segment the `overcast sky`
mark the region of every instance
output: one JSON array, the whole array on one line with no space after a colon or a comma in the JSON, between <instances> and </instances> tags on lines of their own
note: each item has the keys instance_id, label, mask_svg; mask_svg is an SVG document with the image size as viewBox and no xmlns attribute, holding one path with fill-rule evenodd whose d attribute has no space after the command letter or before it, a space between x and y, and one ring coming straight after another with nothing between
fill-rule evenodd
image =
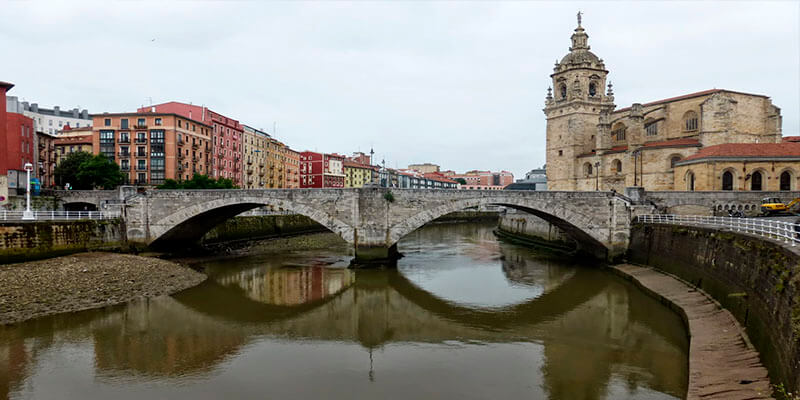
<instances>
[{"instance_id":1,"label":"overcast sky","mask_svg":"<svg viewBox=\"0 0 800 400\"><path fill-rule=\"evenodd\" d=\"M91 113L132 111L144 104L175 100L207 105L215 111L272 133L273 122L277 122L276 137L295 149L345 153L375 149L378 162L384 156L388 167L403 167L410 163L432 162L460 172L471 169L511 170L517 178L545 162L545 121L542 109L554 62L567 54L578 10L584 13L583 21L592 51L604 60L614 89L618 108L712 88L722 88L768 95L782 110L784 135L800 135L798 116L800 109L800 2L540 2L192 2L3 2L0 6L0 79L17 85L9 94L46 107L87 108Z\"/></svg>"}]
</instances>

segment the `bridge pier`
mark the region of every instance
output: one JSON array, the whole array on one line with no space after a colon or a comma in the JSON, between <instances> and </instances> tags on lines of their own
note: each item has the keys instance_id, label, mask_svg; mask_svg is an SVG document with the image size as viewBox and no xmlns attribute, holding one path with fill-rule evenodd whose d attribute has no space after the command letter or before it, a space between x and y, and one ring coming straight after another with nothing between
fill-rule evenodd
<instances>
[{"instance_id":1,"label":"bridge pier","mask_svg":"<svg viewBox=\"0 0 800 400\"><path fill-rule=\"evenodd\" d=\"M394 266L397 260L403 256L401 255L397 249L397 245L396 243L389 247L383 246L376 246L358 245L354 246L355 252L355 256L351 261L351 266L355 267L362 266L373 266L377 264L390 265Z\"/></svg>"}]
</instances>

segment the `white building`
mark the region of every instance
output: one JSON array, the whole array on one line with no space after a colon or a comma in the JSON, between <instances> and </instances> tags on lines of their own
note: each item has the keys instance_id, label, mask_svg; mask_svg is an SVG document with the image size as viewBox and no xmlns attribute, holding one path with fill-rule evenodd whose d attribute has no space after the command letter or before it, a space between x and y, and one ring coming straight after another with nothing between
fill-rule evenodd
<instances>
[{"instance_id":1,"label":"white building","mask_svg":"<svg viewBox=\"0 0 800 400\"><path fill-rule=\"evenodd\" d=\"M59 106L54 106L52 110L39 107L37 103L20 102L16 96L9 96L7 99L7 112L12 112L22 114L34 120L34 130L56 136L67 126L71 128L78 128L92 126L92 120L86 109L80 111L76 108L69 110L61 110Z\"/></svg>"}]
</instances>

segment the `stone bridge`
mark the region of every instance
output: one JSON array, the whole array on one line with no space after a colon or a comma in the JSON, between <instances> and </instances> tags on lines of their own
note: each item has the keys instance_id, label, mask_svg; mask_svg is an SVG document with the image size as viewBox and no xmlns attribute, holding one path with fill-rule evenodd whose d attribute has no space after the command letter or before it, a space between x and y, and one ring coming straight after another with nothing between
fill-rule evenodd
<instances>
[{"instance_id":1,"label":"stone bridge","mask_svg":"<svg viewBox=\"0 0 800 400\"><path fill-rule=\"evenodd\" d=\"M549 221L574 238L582 251L603 258L613 258L623 253L627 247L631 220L642 207L634 205L625 197L609 192L470 191L466 190L361 188L357 189L225 190L153 190L127 198L124 215L128 240L149 245L154 248L176 248L196 243L207 231L227 219L253 208L269 206L307 216L335 233L354 248L356 261L385 260L397 257L396 243L404 236L442 215L472 207L488 205L498 205L525 211ZM643 212L650 212L653 207L644 207Z\"/></svg>"}]
</instances>

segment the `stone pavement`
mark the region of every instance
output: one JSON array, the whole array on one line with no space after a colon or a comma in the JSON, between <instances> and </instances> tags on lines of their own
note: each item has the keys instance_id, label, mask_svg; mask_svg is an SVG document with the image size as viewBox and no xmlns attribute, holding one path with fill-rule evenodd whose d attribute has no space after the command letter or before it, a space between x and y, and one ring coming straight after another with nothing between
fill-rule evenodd
<instances>
[{"instance_id":1,"label":"stone pavement","mask_svg":"<svg viewBox=\"0 0 800 400\"><path fill-rule=\"evenodd\" d=\"M723 399L727 400L746 399L772 399L767 369L761 364L758 353L749 342L735 318L706 294L669 275L660 272L652 268L627 264L622 264L611 267L614 271L628 278L684 315L688 325L690 338L689 359L689 377L687 399Z\"/></svg>"}]
</instances>

